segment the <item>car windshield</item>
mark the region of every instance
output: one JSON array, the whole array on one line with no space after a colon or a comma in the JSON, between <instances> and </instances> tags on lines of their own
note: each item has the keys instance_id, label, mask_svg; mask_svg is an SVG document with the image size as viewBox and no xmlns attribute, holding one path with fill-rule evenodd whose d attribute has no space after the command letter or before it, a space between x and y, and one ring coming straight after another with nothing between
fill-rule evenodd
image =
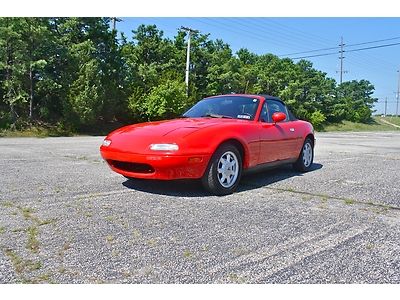
<instances>
[{"instance_id":1,"label":"car windshield","mask_svg":"<svg viewBox=\"0 0 400 300\"><path fill-rule=\"evenodd\" d=\"M193 118L202 117L225 118L230 118L248 120L253 120L255 116L259 102L257 98L246 97L236 96L225 96L223 97L207 98L200 101L196 104L182 116L189 117Z\"/></svg>"}]
</instances>

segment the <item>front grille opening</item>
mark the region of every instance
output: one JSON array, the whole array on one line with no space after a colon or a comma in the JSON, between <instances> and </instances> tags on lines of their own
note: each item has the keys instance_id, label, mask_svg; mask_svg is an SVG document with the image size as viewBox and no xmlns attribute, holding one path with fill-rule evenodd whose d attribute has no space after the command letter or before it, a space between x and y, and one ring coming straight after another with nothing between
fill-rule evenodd
<instances>
[{"instance_id":1,"label":"front grille opening","mask_svg":"<svg viewBox=\"0 0 400 300\"><path fill-rule=\"evenodd\" d=\"M120 170L129 172L138 173L153 173L155 172L154 168L150 165L149 164L137 163L127 162L112 160L107 160L108 163L113 167Z\"/></svg>"}]
</instances>

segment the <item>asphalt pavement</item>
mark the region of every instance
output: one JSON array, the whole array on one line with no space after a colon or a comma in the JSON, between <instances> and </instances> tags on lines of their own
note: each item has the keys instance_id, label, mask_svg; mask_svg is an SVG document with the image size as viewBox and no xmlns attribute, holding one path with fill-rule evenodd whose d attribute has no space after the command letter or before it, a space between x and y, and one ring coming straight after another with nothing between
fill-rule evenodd
<instances>
[{"instance_id":1,"label":"asphalt pavement","mask_svg":"<svg viewBox=\"0 0 400 300\"><path fill-rule=\"evenodd\" d=\"M0 283L271 283L400 283L400 132L383 132L379 133L318 133L314 169L306 174L297 173L288 166L243 177L237 193L223 197L209 196L196 181L163 182L157 181L129 181L110 170L100 157L98 149L104 137L16 138L0 138Z\"/></svg>"}]
</instances>

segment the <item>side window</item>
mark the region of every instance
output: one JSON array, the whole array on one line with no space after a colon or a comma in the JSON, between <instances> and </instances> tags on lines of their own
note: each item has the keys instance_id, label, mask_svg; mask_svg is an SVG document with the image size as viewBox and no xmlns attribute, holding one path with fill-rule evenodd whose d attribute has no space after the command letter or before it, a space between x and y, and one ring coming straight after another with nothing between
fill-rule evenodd
<instances>
[{"instance_id":1,"label":"side window","mask_svg":"<svg viewBox=\"0 0 400 300\"><path fill-rule=\"evenodd\" d=\"M290 110L291 109L287 108L288 113L289 121L294 121L298 120Z\"/></svg>"},{"instance_id":2,"label":"side window","mask_svg":"<svg viewBox=\"0 0 400 300\"><path fill-rule=\"evenodd\" d=\"M260 121L263 122L270 122L269 118L268 120L268 115L267 104L265 101L264 104L263 104L260 116Z\"/></svg>"},{"instance_id":3,"label":"side window","mask_svg":"<svg viewBox=\"0 0 400 300\"><path fill-rule=\"evenodd\" d=\"M282 103L278 101L272 100L267 100L268 112L268 116L269 120L272 120L272 115L276 112L281 112L285 113L287 117L285 121L286 121L290 118L288 118L288 113L285 105Z\"/></svg>"}]
</instances>

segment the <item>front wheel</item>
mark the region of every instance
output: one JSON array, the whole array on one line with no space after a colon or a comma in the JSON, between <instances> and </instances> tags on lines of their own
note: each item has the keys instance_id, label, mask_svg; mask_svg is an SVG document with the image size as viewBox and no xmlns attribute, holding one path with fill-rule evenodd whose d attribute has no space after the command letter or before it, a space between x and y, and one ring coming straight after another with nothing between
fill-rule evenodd
<instances>
[{"instance_id":1,"label":"front wheel","mask_svg":"<svg viewBox=\"0 0 400 300\"><path fill-rule=\"evenodd\" d=\"M211 159L208 167L202 179L202 183L207 190L216 195L225 195L233 193L240 181L242 170L242 158L240 153L236 147L230 144L225 144L218 148Z\"/></svg>"},{"instance_id":2,"label":"front wheel","mask_svg":"<svg viewBox=\"0 0 400 300\"><path fill-rule=\"evenodd\" d=\"M293 165L294 169L301 172L306 172L310 170L312 166L313 162L314 154L314 149L312 140L309 138L307 138L304 143L300 154L297 160Z\"/></svg>"}]
</instances>

